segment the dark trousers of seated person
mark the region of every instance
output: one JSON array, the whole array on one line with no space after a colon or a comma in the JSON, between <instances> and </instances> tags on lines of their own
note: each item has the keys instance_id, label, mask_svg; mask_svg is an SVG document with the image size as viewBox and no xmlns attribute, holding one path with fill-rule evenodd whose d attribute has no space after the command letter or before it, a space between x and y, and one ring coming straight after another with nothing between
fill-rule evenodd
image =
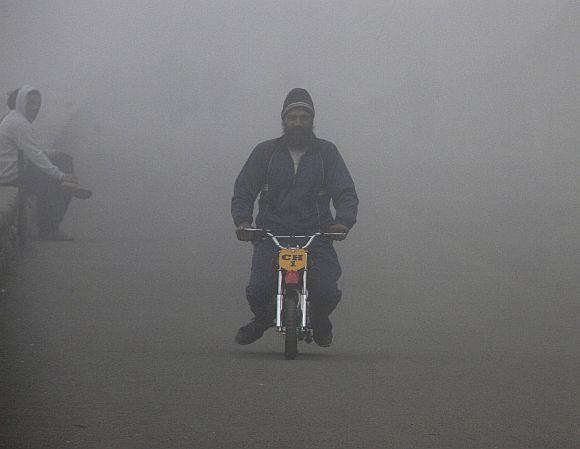
<instances>
[{"instance_id":1,"label":"dark trousers of seated person","mask_svg":"<svg viewBox=\"0 0 580 449\"><path fill-rule=\"evenodd\" d=\"M37 198L37 218L39 231L39 235L47 235L57 231L64 217L73 195L67 190L62 187L60 181L49 176L33 165L28 160L18 182L27 194L34 194ZM50 161L60 169L64 173L69 174L73 174L73 163L71 155L61 152L48 154Z\"/></svg>"}]
</instances>

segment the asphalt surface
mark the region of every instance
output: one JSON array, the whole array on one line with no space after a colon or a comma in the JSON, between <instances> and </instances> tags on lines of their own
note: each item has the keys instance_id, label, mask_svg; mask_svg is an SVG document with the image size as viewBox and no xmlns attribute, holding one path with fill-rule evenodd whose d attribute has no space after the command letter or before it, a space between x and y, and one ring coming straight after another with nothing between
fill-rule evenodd
<instances>
[{"instance_id":1,"label":"asphalt surface","mask_svg":"<svg viewBox=\"0 0 580 449\"><path fill-rule=\"evenodd\" d=\"M2 281L5 290L0 298L0 424L2 449L65 449L281 448L570 449L580 448L580 347L578 282L574 279L534 279L503 273L469 271L395 270L344 271L344 300L334 316L335 342L328 350L303 344L296 361L283 360L283 341L271 331L255 344L243 348L232 342L236 329L249 318L242 294L247 268L237 264L249 257L249 249L236 246L234 261L184 240L91 238L79 236L79 240L69 243L31 242L14 271Z\"/></svg>"}]
</instances>

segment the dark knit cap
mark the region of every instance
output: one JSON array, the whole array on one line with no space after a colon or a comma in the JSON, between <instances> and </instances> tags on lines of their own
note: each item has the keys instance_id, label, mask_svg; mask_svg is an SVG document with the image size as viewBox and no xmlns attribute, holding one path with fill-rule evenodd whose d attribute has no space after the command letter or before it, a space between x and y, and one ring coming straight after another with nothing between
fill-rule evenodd
<instances>
[{"instance_id":1,"label":"dark knit cap","mask_svg":"<svg viewBox=\"0 0 580 449\"><path fill-rule=\"evenodd\" d=\"M289 111L295 108L303 108L307 110L312 113L312 116L315 116L315 112L312 99L309 93L305 89L299 88L293 88L288 94L284 102L282 111L281 115L283 120Z\"/></svg>"}]
</instances>

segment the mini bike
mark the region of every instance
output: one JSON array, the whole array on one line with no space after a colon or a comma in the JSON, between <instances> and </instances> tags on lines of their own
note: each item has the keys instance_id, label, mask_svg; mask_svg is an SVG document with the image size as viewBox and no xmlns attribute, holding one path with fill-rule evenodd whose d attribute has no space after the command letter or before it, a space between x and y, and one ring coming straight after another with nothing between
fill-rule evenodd
<instances>
[{"instance_id":1,"label":"mini bike","mask_svg":"<svg viewBox=\"0 0 580 449\"><path fill-rule=\"evenodd\" d=\"M254 240L262 238L270 238L278 250L275 268L277 275L276 315L276 332L284 337L285 358L291 360L296 358L298 351L298 341L312 342L313 336L310 320L310 303L308 299L307 279L309 266L308 253L308 248L316 238L324 236L342 236L344 233L328 233L320 232L310 235L275 235L266 230L254 228L245 229L255 234ZM307 242L303 245L288 244L284 245L279 241L286 239L293 243L299 239Z\"/></svg>"}]
</instances>

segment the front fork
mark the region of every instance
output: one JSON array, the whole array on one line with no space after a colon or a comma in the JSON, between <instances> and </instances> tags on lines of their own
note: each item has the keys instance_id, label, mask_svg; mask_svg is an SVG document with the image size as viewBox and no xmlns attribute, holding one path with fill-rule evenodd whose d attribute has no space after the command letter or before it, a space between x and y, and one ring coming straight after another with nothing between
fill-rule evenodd
<instances>
[{"instance_id":1,"label":"front fork","mask_svg":"<svg viewBox=\"0 0 580 449\"><path fill-rule=\"evenodd\" d=\"M301 327L303 331L306 329L308 324L307 319L307 300L308 296L307 283L307 269L304 269L302 273L302 286L299 295L299 302L298 307L300 308L302 316L301 319ZM282 315L284 296L284 290L283 279L284 275L283 271L280 267L278 270L277 295L277 301L276 326L278 331L283 331Z\"/></svg>"}]
</instances>

